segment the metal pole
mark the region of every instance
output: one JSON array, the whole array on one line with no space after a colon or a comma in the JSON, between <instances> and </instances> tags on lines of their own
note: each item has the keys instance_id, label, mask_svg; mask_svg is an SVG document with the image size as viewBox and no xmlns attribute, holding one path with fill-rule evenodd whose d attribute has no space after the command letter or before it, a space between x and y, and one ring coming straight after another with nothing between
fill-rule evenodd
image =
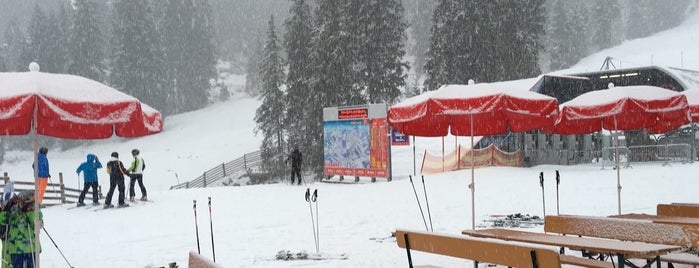
<instances>
[{"instance_id":1,"label":"metal pole","mask_svg":"<svg viewBox=\"0 0 699 268\"><path fill-rule=\"evenodd\" d=\"M618 203L618 215L621 215L621 193L620 176L619 155L619 142L617 126L617 119L615 115L614 118L615 140L615 160L617 177L617 181Z\"/></svg>"},{"instance_id":2,"label":"metal pole","mask_svg":"<svg viewBox=\"0 0 699 268\"><path fill-rule=\"evenodd\" d=\"M472 215L472 230L475 230L475 186L474 173L475 159L474 150L475 148L473 134L474 136L473 115L472 113L470 117L471 150L471 182L470 187L471 191Z\"/></svg>"}]
</instances>

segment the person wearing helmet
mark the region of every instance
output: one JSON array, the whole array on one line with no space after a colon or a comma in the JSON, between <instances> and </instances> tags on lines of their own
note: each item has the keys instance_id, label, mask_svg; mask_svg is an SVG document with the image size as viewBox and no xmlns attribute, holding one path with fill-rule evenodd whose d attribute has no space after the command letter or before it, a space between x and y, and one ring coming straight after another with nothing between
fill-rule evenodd
<instances>
[{"instance_id":1,"label":"person wearing helmet","mask_svg":"<svg viewBox=\"0 0 699 268\"><path fill-rule=\"evenodd\" d=\"M143 159L139 156L140 152L138 149L133 149L132 152L134 159L130 167L127 171L130 172L130 180L129 195L130 201L134 201L135 197L135 182L138 182L140 189L142 195L140 199L142 201L147 201L147 194L146 189L143 183L143 171L145 168L145 163Z\"/></svg>"},{"instance_id":2,"label":"person wearing helmet","mask_svg":"<svg viewBox=\"0 0 699 268\"><path fill-rule=\"evenodd\" d=\"M40 205L42 203L44 194L48 183L48 180L51 176L49 170L49 164L47 156L48 149L45 147L40 147L37 157L38 161L37 175L38 201ZM32 164L32 168L36 168L34 164Z\"/></svg>"},{"instance_id":3,"label":"person wearing helmet","mask_svg":"<svg viewBox=\"0 0 699 268\"><path fill-rule=\"evenodd\" d=\"M118 187L119 194L118 199L118 207L128 207L129 205L125 203L125 196L124 175L130 174L125 169L122 162L118 158L118 152L112 152L110 161L107 164L107 171L110 175L110 188L105 199L104 209L115 207L111 203L112 197L115 189Z\"/></svg>"},{"instance_id":4,"label":"person wearing helmet","mask_svg":"<svg viewBox=\"0 0 699 268\"><path fill-rule=\"evenodd\" d=\"M100 205L99 201L98 186L99 185L98 180L97 169L103 168L97 156L93 154L87 154L87 161L82 163L76 170L78 177L82 171L83 175L84 181L84 186L82 191L79 197L77 205L78 207L85 206L84 199L87 192L92 187L93 197L93 205Z\"/></svg>"},{"instance_id":5,"label":"person wearing helmet","mask_svg":"<svg viewBox=\"0 0 699 268\"><path fill-rule=\"evenodd\" d=\"M33 208L34 196L33 191L25 191L12 198L4 205L0 211L0 222L7 223L7 231L3 245L4 262L9 254L10 267L34 267L34 257L36 242L34 230L34 212ZM43 215L39 211L39 228L43 228ZM7 267L4 263L2 267Z\"/></svg>"}]
</instances>

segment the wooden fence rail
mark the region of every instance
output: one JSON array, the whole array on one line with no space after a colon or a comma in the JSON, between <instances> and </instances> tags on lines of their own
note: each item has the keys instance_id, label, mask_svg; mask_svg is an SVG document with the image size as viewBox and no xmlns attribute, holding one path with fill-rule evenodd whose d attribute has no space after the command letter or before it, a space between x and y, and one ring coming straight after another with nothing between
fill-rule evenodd
<instances>
[{"instance_id":1,"label":"wooden fence rail","mask_svg":"<svg viewBox=\"0 0 699 268\"><path fill-rule=\"evenodd\" d=\"M77 203L80 194L82 190L81 189L77 189L65 187L64 181L62 173L59 173L59 183L48 183L44 196L42 206L52 206L56 205ZM35 183L32 181L18 181L14 181L15 189L15 193L27 191L34 191L34 187ZM0 182L0 187L5 187L4 179L9 177L7 172L4 172ZM86 199L91 200L92 198L92 189L89 189L86 195ZM98 189L99 198L102 199L104 198L101 191L101 185Z\"/></svg>"},{"instance_id":2,"label":"wooden fence rail","mask_svg":"<svg viewBox=\"0 0 699 268\"><path fill-rule=\"evenodd\" d=\"M200 188L205 188L212 185L229 176L243 173L247 174L260 167L262 162L260 151L256 151L251 153L245 154L241 157L232 161L218 165L211 169L205 172L200 176L190 181L178 184L170 187L170 190L177 189Z\"/></svg>"}]
</instances>

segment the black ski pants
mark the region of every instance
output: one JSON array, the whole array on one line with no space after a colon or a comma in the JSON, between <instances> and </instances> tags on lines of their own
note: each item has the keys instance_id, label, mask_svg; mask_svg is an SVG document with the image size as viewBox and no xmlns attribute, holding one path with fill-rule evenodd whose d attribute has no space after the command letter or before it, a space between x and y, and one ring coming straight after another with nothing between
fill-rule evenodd
<instances>
[{"instance_id":1,"label":"black ski pants","mask_svg":"<svg viewBox=\"0 0 699 268\"><path fill-rule=\"evenodd\" d=\"M138 174L132 173L130 176L130 178L129 197L134 197L135 195L135 182L138 182L142 196L142 197L146 197L147 195L146 189L143 183L143 176L142 174Z\"/></svg>"},{"instance_id":2,"label":"black ski pants","mask_svg":"<svg viewBox=\"0 0 699 268\"><path fill-rule=\"evenodd\" d=\"M90 188L92 188L93 196L93 203L97 203L99 200L98 187L98 183L99 182L96 181L92 182L86 182L84 183L84 187L79 197L78 203L82 203L84 201L85 197L85 196Z\"/></svg>"},{"instance_id":3,"label":"black ski pants","mask_svg":"<svg viewBox=\"0 0 699 268\"><path fill-rule=\"evenodd\" d=\"M119 194L118 199L118 204L124 204L125 195L124 191L125 191L124 179L122 175L122 177L118 177L114 176L116 177L110 177L110 188L106 197L105 201L105 205L110 204L111 204L112 197L115 189L116 188L118 187Z\"/></svg>"},{"instance_id":4,"label":"black ski pants","mask_svg":"<svg viewBox=\"0 0 699 268\"><path fill-rule=\"evenodd\" d=\"M300 168L292 168L291 175L291 184L294 184L295 180L295 177L298 178L298 185L301 185L302 180L300 172Z\"/></svg>"}]
</instances>

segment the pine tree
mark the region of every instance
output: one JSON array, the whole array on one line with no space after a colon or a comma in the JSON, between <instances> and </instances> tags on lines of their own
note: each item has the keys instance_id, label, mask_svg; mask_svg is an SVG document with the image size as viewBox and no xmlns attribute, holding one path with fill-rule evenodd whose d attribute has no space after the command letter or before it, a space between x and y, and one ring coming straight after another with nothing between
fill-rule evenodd
<instances>
[{"instance_id":1,"label":"pine tree","mask_svg":"<svg viewBox=\"0 0 699 268\"><path fill-rule=\"evenodd\" d=\"M323 146L323 107L354 105L366 103L353 81L354 73L352 69L354 62L351 38L347 33L349 32L345 1L341 0L319 0L315 20L314 37L312 43L311 65L313 69L310 87L313 93L308 100L307 113L304 118L307 136L304 142L307 147L304 160L313 169L318 179L323 173L323 163L324 159Z\"/></svg>"},{"instance_id":2,"label":"pine tree","mask_svg":"<svg viewBox=\"0 0 699 268\"><path fill-rule=\"evenodd\" d=\"M163 34L165 57L165 76L169 92L166 97L168 104L164 113L171 114L194 110L204 107L208 102L212 80L216 79L216 53L213 41L212 26L208 1L186 0L170 0L157 4L161 8L159 24L162 28Z\"/></svg>"},{"instance_id":3,"label":"pine tree","mask_svg":"<svg viewBox=\"0 0 699 268\"><path fill-rule=\"evenodd\" d=\"M580 36L579 33L584 32L584 18L583 14L584 10L578 5L566 6L562 0L556 0L553 4L553 16L549 36L550 47L549 51L550 55L550 70L557 70L569 67L582 57L586 41L584 36Z\"/></svg>"},{"instance_id":4,"label":"pine tree","mask_svg":"<svg viewBox=\"0 0 699 268\"><path fill-rule=\"evenodd\" d=\"M294 0L290 10L291 16L286 20L285 24L286 32L284 36L284 46L287 54L288 70L286 81L287 90L286 99L286 107L285 128L288 134L289 144L299 146L299 148L310 148L307 142L307 130L314 125L314 121L306 119L309 102L313 95L310 90L311 78L313 75L313 69L310 62L311 54L312 26L312 16L310 7L305 0Z\"/></svg>"},{"instance_id":5,"label":"pine tree","mask_svg":"<svg viewBox=\"0 0 699 268\"><path fill-rule=\"evenodd\" d=\"M449 50L448 44L450 36L447 35L448 25L453 15L452 11L455 10L455 4L453 0L439 0L434 10L432 17L432 24L430 31L429 46L426 53L426 60L424 70L426 78L424 84L425 90L436 90L442 84L447 82L447 63L448 57L452 56ZM467 45L466 43L461 45Z\"/></svg>"},{"instance_id":6,"label":"pine tree","mask_svg":"<svg viewBox=\"0 0 699 268\"><path fill-rule=\"evenodd\" d=\"M497 57L495 68L499 71L497 76L490 78L490 82L497 81L521 79L535 76L539 74L540 70L538 62L539 54L543 47L540 42L541 38L544 34L545 13L544 12L544 0L532 0L528 1L495 1L497 8L498 20L503 27L497 32L499 36L497 44L499 48L494 52Z\"/></svg>"},{"instance_id":7,"label":"pine tree","mask_svg":"<svg viewBox=\"0 0 699 268\"><path fill-rule=\"evenodd\" d=\"M589 28L593 29L591 41L592 40L593 51L596 51L611 47L619 42L620 38L615 36L614 29L617 29L620 24L619 22L621 18L620 9L618 0L593 0L591 4Z\"/></svg>"},{"instance_id":8,"label":"pine tree","mask_svg":"<svg viewBox=\"0 0 699 268\"><path fill-rule=\"evenodd\" d=\"M72 16L72 26L70 31L69 52L69 62L68 73L81 76L98 81L104 81L105 68L104 63L105 53L103 49L104 43L104 37L100 27L103 22L98 19L98 11L93 0L75 0L73 4L74 8Z\"/></svg>"},{"instance_id":9,"label":"pine tree","mask_svg":"<svg viewBox=\"0 0 699 268\"><path fill-rule=\"evenodd\" d=\"M54 72L49 68L50 64L48 61L48 56L49 52L48 47L50 40L48 39L49 35L48 20L44 12L37 3L34 7L32 16L27 30L28 38L27 46L22 51L20 57L23 62L38 62L42 71L49 72Z\"/></svg>"},{"instance_id":10,"label":"pine tree","mask_svg":"<svg viewBox=\"0 0 699 268\"><path fill-rule=\"evenodd\" d=\"M262 159L265 166L272 172L278 174L283 170L282 162L283 156L283 130L284 96L281 88L284 81L284 75L280 48L278 38L275 29L274 20L272 15L269 22L269 26L262 61L260 65L260 76L262 79L262 93L259 97L262 103L256 112L255 119L257 125L256 129L256 133L262 132L263 138L261 152Z\"/></svg>"},{"instance_id":11,"label":"pine tree","mask_svg":"<svg viewBox=\"0 0 699 268\"><path fill-rule=\"evenodd\" d=\"M260 74L259 67L261 60L262 62L263 50L264 46L262 41L257 38L252 38L257 40L256 41L252 41L254 45L253 48L249 48L249 53L247 53L247 62L245 66L246 75L245 84L245 92L249 95L255 97L259 96L261 92L261 83L259 75Z\"/></svg>"},{"instance_id":12,"label":"pine tree","mask_svg":"<svg viewBox=\"0 0 699 268\"><path fill-rule=\"evenodd\" d=\"M369 1L357 0L361 3L359 14L364 14L354 25L359 25L362 33L357 36L363 37L356 43L360 44L357 51L358 61L355 69L359 75L357 82L366 93L370 103L393 103L401 95L400 88L405 87L405 81L408 64L402 61L405 55L404 44L407 25L403 20L403 7L400 0Z\"/></svg>"},{"instance_id":13,"label":"pine tree","mask_svg":"<svg viewBox=\"0 0 699 268\"><path fill-rule=\"evenodd\" d=\"M120 0L113 2L112 35L112 43L114 47L111 57L112 67L110 77L111 85L123 92L133 96L159 110L164 110L168 105L164 100L165 93L162 79L163 75L162 48L151 7L147 0Z\"/></svg>"},{"instance_id":14,"label":"pine tree","mask_svg":"<svg viewBox=\"0 0 699 268\"><path fill-rule=\"evenodd\" d=\"M4 39L6 45L4 49L5 53L5 59L7 71L26 71L29 64L29 62L25 62L20 59L20 55L22 50L27 47L26 40L24 33L20 27L20 25L16 18L12 17L9 21L9 23L4 33Z\"/></svg>"}]
</instances>

